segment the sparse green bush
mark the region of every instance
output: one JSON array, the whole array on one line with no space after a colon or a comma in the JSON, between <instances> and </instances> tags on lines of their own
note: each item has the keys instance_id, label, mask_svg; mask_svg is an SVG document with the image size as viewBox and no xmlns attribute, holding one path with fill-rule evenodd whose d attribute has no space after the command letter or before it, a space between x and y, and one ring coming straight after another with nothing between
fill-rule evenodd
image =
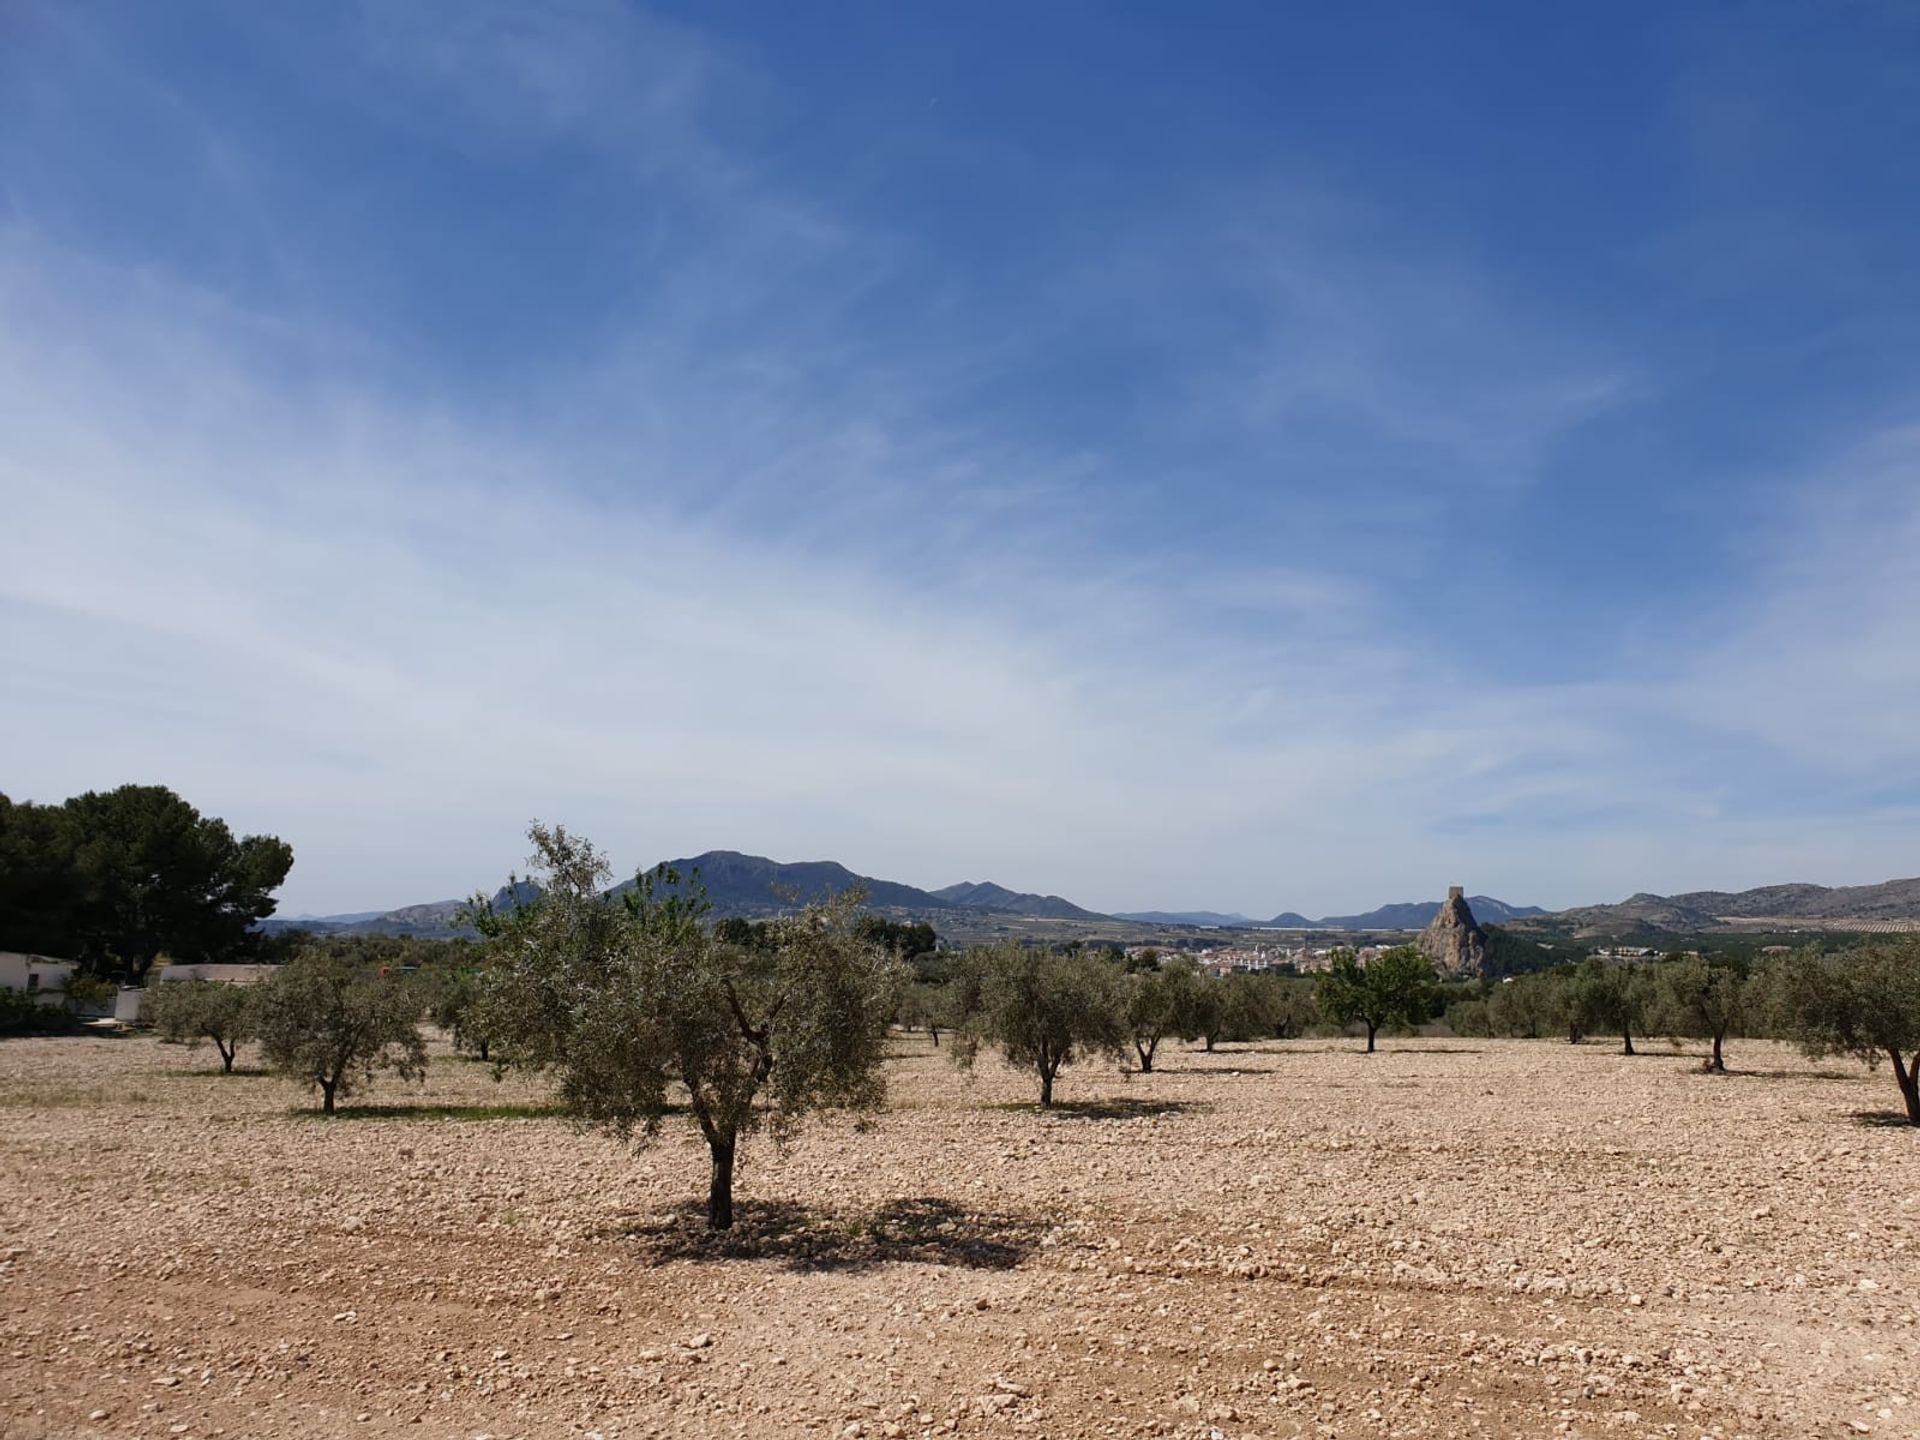
<instances>
[{"instance_id":1,"label":"sparse green bush","mask_svg":"<svg viewBox=\"0 0 1920 1440\"><path fill-rule=\"evenodd\" d=\"M1455 1036L1480 1038L1487 1037L1492 1033L1487 1002L1479 999L1457 1000L1444 1011L1444 1023Z\"/></svg>"},{"instance_id":2,"label":"sparse green bush","mask_svg":"<svg viewBox=\"0 0 1920 1440\"><path fill-rule=\"evenodd\" d=\"M60 1033L76 1028L73 1018L63 1007L43 1005L27 992L0 987L0 1034L41 1034Z\"/></svg>"}]
</instances>

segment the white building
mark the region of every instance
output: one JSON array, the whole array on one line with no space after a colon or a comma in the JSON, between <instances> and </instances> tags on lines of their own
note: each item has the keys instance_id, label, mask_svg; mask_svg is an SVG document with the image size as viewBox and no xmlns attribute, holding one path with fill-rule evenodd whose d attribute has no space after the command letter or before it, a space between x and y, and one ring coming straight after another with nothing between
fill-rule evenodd
<instances>
[{"instance_id":1,"label":"white building","mask_svg":"<svg viewBox=\"0 0 1920 1440\"><path fill-rule=\"evenodd\" d=\"M75 963L44 956L17 952L0 952L0 988L24 992L32 996L38 1003L49 1006L65 1005L71 980L77 968Z\"/></svg>"}]
</instances>

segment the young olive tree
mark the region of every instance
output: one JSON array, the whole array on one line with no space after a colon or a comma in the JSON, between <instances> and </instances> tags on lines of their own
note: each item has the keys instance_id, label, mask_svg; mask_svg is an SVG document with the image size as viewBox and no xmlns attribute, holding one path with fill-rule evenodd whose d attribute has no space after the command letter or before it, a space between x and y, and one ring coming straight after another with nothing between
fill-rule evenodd
<instances>
[{"instance_id":1,"label":"young olive tree","mask_svg":"<svg viewBox=\"0 0 1920 1440\"><path fill-rule=\"evenodd\" d=\"M1808 1055L1851 1054L1872 1067L1883 1057L1890 1060L1909 1121L1920 1126L1920 937L1909 936L1862 944L1835 955L1825 955L1813 946L1790 957L1774 974L1779 1021Z\"/></svg>"},{"instance_id":2,"label":"young olive tree","mask_svg":"<svg viewBox=\"0 0 1920 1440\"><path fill-rule=\"evenodd\" d=\"M1196 1038L1201 1031L1204 990L1209 982L1188 959L1180 957L1161 960L1157 968L1124 976L1126 1024L1142 1073L1151 1073L1161 1040L1173 1036L1186 1039Z\"/></svg>"},{"instance_id":3,"label":"young olive tree","mask_svg":"<svg viewBox=\"0 0 1920 1440\"><path fill-rule=\"evenodd\" d=\"M147 1017L163 1039L195 1049L203 1042L211 1042L221 1057L223 1073L231 1073L239 1046L255 1036L258 1026L258 1009L253 987L194 979L154 985L146 1001Z\"/></svg>"},{"instance_id":4,"label":"young olive tree","mask_svg":"<svg viewBox=\"0 0 1920 1440\"><path fill-rule=\"evenodd\" d=\"M932 1045L938 1049L942 1031L952 1028L948 1017L951 1001L948 987L917 979L907 979L902 983L897 1008L897 1019L908 1031L922 1027L928 1032Z\"/></svg>"},{"instance_id":5,"label":"young olive tree","mask_svg":"<svg viewBox=\"0 0 1920 1440\"><path fill-rule=\"evenodd\" d=\"M1118 970L1109 962L1084 954L1062 954L1012 943L971 952L955 980L960 992L960 1019L951 1053L957 1064L970 1068L983 1044L997 1047L1011 1066L1034 1071L1040 1082L1039 1104L1044 1108L1052 1106L1055 1079L1061 1069L1090 1052L1123 1057L1130 1036Z\"/></svg>"},{"instance_id":6,"label":"young olive tree","mask_svg":"<svg viewBox=\"0 0 1920 1440\"><path fill-rule=\"evenodd\" d=\"M1662 962L1656 972L1660 996L1660 1009L1672 1036L1710 1039L1712 1048L1704 1069L1724 1074L1726 1069L1723 1050L1725 1038L1742 1021L1746 1008L1748 981L1740 967L1732 963L1710 961L1698 955L1685 955Z\"/></svg>"},{"instance_id":7,"label":"young olive tree","mask_svg":"<svg viewBox=\"0 0 1920 1440\"><path fill-rule=\"evenodd\" d=\"M321 1090L323 1114L335 1114L336 1101L371 1081L377 1070L390 1069L405 1080L423 1077L427 1053L418 1027L423 1005L418 992L406 977L391 975L344 952L316 947L299 952L258 989L259 1037L269 1060L278 1070Z\"/></svg>"},{"instance_id":8,"label":"young olive tree","mask_svg":"<svg viewBox=\"0 0 1920 1440\"><path fill-rule=\"evenodd\" d=\"M733 1224L733 1174L739 1140L763 1124L782 1140L811 1111L832 1108L875 1111L884 1099L885 1035L895 1002L898 962L855 932L857 896L847 894L768 924L763 942L744 946L720 940L709 925L698 883L664 868L639 877L623 896L601 893L610 871L599 851L563 829L535 824L531 830L543 894L508 915L479 917L495 956L483 1005L499 1060L557 1074L560 1100L579 1120L632 1142L652 1139L681 1094L707 1143L711 1161L707 1214L712 1230Z\"/></svg>"},{"instance_id":9,"label":"young olive tree","mask_svg":"<svg viewBox=\"0 0 1920 1440\"><path fill-rule=\"evenodd\" d=\"M1414 945L1403 945L1387 951L1363 964L1353 949L1337 948L1330 957L1330 968L1319 980L1316 996L1320 1011L1341 1027L1358 1021L1366 1027L1366 1053L1375 1052L1377 1030L1390 1021L1414 1026L1425 1020L1432 1006L1437 981L1432 964Z\"/></svg>"}]
</instances>

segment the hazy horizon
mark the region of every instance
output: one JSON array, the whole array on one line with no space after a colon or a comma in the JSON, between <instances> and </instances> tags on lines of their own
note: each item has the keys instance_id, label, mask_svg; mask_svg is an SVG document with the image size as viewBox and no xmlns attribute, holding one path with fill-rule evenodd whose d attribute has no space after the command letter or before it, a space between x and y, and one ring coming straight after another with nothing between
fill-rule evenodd
<instances>
[{"instance_id":1,"label":"hazy horizon","mask_svg":"<svg viewBox=\"0 0 1920 1440\"><path fill-rule=\"evenodd\" d=\"M935 887L973 877L1112 909L1350 913L1448 886L1550 908L1702 888L1877 883L1920 862L1920 25L1894 7L1489 6L893 8L376 1L333 8L26 2L0 18L0 582L0 792L42 801L137 780L295 847L281 913L336 913L460 896L523 865L532 816L588 834L624 867L723 847Z\"/></svg>"}]
</instances>

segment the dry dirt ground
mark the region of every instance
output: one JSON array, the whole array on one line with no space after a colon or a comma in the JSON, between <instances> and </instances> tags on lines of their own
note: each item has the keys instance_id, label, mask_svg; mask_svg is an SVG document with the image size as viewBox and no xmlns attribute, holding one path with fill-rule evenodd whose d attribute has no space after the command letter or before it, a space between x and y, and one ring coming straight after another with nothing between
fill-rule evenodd
<instances>
[{"instance_id":1,"label":"dry dirt ground","mask_svg":"<svg viewBox=\"0 0 1920 1440\"><path fill-rule=\"evenodd\" d=\"M817 1124L781 1156L761 1140L747 1147L736 1236L714 1246L687 1212L704 1185L704 1154L681 1127L638 1157L545 1112L541 1088L437 1051L424 1089L386 1083L362 1097L367 1108L324 1123L277 1077L210 1073L212 1058L136 1037L0 1043L0 1436L907 1436L1920 1436L1920 1132L1878 1122L1898 1097L1889 1077L1752 1042L1730 1047L1737 1074L1711 1078L1663 1046L1638 1058L1555 1042L1400 1041L1369 1059L1348 1042L1311 1041L1163 1055L1164 1073L1126 1078L1107 1063L1068 1071L1056 1113L1033 1110L1027 1080L992 1065L968 1081L913 1035L893 1063L894 1107L870 1128Z\"/></svg>"}]
</instances>

